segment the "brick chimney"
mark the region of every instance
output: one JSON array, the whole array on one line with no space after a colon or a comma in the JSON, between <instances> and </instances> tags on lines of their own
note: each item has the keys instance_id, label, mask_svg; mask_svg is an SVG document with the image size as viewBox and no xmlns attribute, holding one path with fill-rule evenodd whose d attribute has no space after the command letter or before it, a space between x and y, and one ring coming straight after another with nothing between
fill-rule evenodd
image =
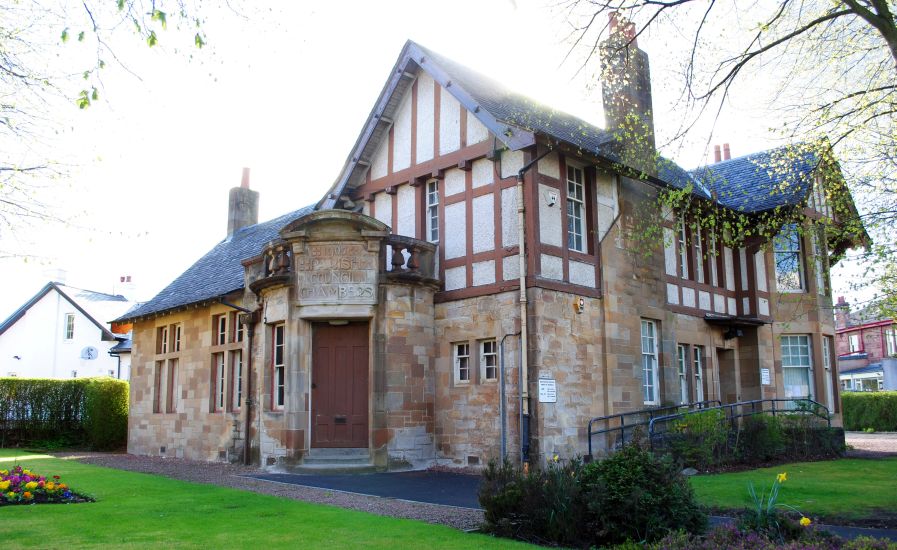
<instances>
[{"instance_id":1,"label":"brick chimney","mask_svg":"<svg viewBox=\"0 0 897 550\"><path fill-rule=\"evenodd\" d=\"M718 145L714 145L714 163L719 163L721 160L721 153L720 146Z\"/></svg>"},{"instance_id":2,"label":"brick chimney","mask_svg":"<svg viewBox=\"0 0 897 550\"><path fill-rule=\"evenodd\" d=\"M655 175L657 171L649 61L647 54L637 46L635 25L613 11L609 16L609 37L600 46L603 105L607 130L627 135L622 142L622 162L649 174Z\"/></svg>"},{"instance_id":3,"label":"brick chimney","mask_svg":"<svg viewBox=\"0 0 897 550\"><path fill-rule=\"evenodd\" d=\"M847 327L849 323L849 316L850 308L849 303L846 302L844 296L839 296L834 309L835 311L835 328L838 329Z\"/></svg>"},{"instance_id":4,"label":"brick chimney","mask_svg":"<svg viewBox=\"0 0 897 550\"><path fill-rule=\"evenodd\" d=\"M249 188L249 168L243 168L242 180L240 187L235 187L230 190L229 194L228 223L227 236L229 237L241 228L257 224L258 222L258 215L259 193Z\"/></svg>"},{"instance_id":5,"label":"brick chimney","mask_svg":"<svg viewBox=\"0 0 897 550\"><path fill-rule=\"evenodd\" d=\"M723 146L723 160L728 160L731 158L730 147L729 143L724 143Z\"/></svg>"}]
</instances>

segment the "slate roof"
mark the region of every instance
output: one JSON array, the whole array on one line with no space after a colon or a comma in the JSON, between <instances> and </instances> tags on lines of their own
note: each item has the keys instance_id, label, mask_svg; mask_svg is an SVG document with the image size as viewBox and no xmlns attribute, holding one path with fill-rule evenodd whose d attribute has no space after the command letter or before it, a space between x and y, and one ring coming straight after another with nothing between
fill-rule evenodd
<instances>
[{"instance_id":1,"label":"slate roof","mask_svg":"<svg viewBox=\"0 0 897 550\"><path fill-rule=\"evenodd\" d=\"M785 206L799 205L812 188L814 171L819 161L818 155L803 143L781 147L723 161L691 171L691 175L716 194L718 203L725 207L744 213L758 213Z\"/></svg>"},{"instance_id":2,"label":"slate roof","mask_svg":"<svg viewBox=\"0 0 897 550\"><path fill-rule=\"evenodd\" d=\"M219 243L153 298L139 307L127 313L116 321L130 320L187 305L215 299L244 288L244 269L240 261L260 254L263 246L277 237L280 230L290 222L313 211L312 205L300 209L265 222L242 228L229 237Z\"/></svg>"},{"instance_id":3,"label":"slate roof","mask_svg":"<svg viewBox=\"0 0 897 550\"><path fill-rule=\"evenodd\" d=\"M865 366L854 369L839 369L839 373L841 376L848 375L864 374L873 373L878 373L883 372L883 363L879 362L880 363L875 363Z\"/></svg>"}]
</instances>

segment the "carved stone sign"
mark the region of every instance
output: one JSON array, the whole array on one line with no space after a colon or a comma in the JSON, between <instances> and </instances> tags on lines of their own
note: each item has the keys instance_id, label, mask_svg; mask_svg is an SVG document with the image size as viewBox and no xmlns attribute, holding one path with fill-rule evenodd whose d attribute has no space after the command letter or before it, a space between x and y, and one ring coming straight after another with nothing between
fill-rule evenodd
<instances>
[{"instance_id":1,"label":"carved stone sign","mask_svg":"<svg viewBox=\"0 0 897 550\"><path fill-rule=\"evenodd\" d=\"M364 242L315 242L306 244L304 252L296 256L298 283L298 305L308 305L377 304L376 286L378 278L378 265L377 256L369 251Z\"/></svg>"}]
</instances>

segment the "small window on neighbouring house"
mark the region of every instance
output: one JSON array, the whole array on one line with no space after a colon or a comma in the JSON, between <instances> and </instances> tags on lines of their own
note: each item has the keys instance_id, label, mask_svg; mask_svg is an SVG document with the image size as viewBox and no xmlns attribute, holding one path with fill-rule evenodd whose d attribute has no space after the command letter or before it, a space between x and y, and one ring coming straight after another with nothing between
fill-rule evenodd
<instances>
[{"instance_id":1,"label":"small window on neighbouring house","mask_svg":"<svg viewBox=\"0 0 897 550\"><path fill-rule=\"evenodd\" d=\"M483 380L497 380L498 376L498 365L497 344L495 340L487 340L480 343L480 358L483 376Z\"/></svg>"},{"instance_id":2,"label":"small window on neighbouring house","mask_svg":"<svg viewBox=\"0 0 897 550\"><path fill-rule=\"evenodd\" d=\"M469 383L471 379L470 366L470 347L469 343L458 343L454 345L454 364L455 382L464 384Z\"/></svg>"},{"instance_id":3,"label":"small window on neighbouring house","mask_svg":"<svg viewBox=\"0 0 897 550\"><path fill-rule=\"evenodd\" d=\"M860 339L859 334L848 334L849 350L852 353L860 351Z\"/></svg>"},{"instance_id":4,"label":"small window on neighbouring house","mask_svg":"<svg viewBox=\"0 0 897 550\"><path fill-rule=\"evenodd\" d=\"M72 370L71 373L71 377L73 378L77 378L78 374L77 375L77 370Z\"/></svg>"},{"instance_id":5,"label":"small window on neighbouring house","mask_svg":"<svg viewBox=\"0 0 897 550\"><path fill-rule=\"evenodd\" d=\"M426 207L426 239L430 242L435 243L439 242L439 210L439 184L438 180L431 180L427 182Z\"/></svg>"},{"instance_id":6,"label":"small window on neighbouring house","mask_svg":"<svg viewBox=\"0 0 897 550\"><path fill-rule=\"evenodd\" d=\"M586 252L584 234L585 208L584 176L582 168L567 165L567 244L569 249L580 252Z\"/></svg>"},{"instance_id":7,"label":"small window on neighbouring house","mask_svg":"<svg viewBox=\"0 0 897 550\"><path fill-rule=\"evenodd\" d=\"M74 326L75 316L72 312L65 315L64 340L72 340L74 336Z\"/></svg>"},{"instance_id":8,"label":"small window on neighbouring house","mask_svg":"<svg viewBox=\"0 0 897 550\"><path fill-rule=\"evenodd\" d=\"M796 224L786 224L774 238L774 251L777 287L779 291L791 292L802 291L806 288L805 274L802 253L801 234Z\"/></svg>"},{"instance_id":9,"label":"small window on neighbouring house","mask_svg":"<svg viewBox=\"0 0 897 550\"><path fill-rule=\"evenodd\" d=\"M894 327L884 328L885 342L885 352L886 356L891 357L897 355L897 332Z\"/></svg>"}]
</instances>

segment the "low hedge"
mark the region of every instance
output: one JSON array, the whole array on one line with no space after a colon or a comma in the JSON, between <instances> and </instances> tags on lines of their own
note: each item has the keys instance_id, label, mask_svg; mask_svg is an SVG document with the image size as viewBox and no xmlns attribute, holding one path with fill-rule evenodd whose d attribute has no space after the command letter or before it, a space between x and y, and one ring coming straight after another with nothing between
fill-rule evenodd
<instances>
[{"instance_id":1,"label":"low hedge","mask_svg":"<svg viewBox=\"0 0 897 550\"><path fill-rule=\"evenodd\" d=\"M42 445L51 447L84 446L100 450L118 449L126 445L129 386L127 382L105 377L65 380L13 378L0 378L0 446Z\"/></svg>"},{"instance_id":2,"label":"low hedge","mask_svg":"<svg viewBox=\"0 0 897 550\"><path fill-rule=\"evenodd\" d=\"M857 431L872 429L876 431L897 431L897 391L884 391L880 392L842 392L842 409L844 426L846 430Z\"/></svg>"}]
</instances>

